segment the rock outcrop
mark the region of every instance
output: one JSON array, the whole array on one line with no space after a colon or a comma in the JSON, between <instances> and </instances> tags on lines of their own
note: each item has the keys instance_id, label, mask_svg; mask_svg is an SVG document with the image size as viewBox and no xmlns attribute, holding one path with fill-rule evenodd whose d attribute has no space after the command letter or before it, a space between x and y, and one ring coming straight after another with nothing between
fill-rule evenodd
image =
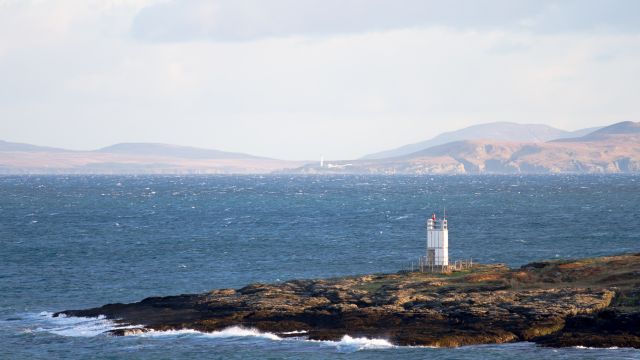
<instances>
[{"instance_id":1,"label":"rock outcrop","mask_svg":"<svg viewBox=\"0 0 640 360\"><path fill-rule=\"evenodd\" d=\"M318 340L336 340L345 335L384 338L399 345L453 346L521 341L534 341L547 346L623 346L640 348L640 254L571 261L553 261L533 263L518 269L510 269L502 265L477 265L470 269L446 274L434 273L406 272L317 280L293 280L276 284L254 284L238 289L213 290L209 293L149 298L130 304L111 304L88 310L70 310L59 313L74 316L104 316L122 323L143 325L143 329L122 329L114 331L115 336L150 330L191 329L208 332L238 325L275 333L281 336L303 336Z\"/></svg>"}]
</instances>

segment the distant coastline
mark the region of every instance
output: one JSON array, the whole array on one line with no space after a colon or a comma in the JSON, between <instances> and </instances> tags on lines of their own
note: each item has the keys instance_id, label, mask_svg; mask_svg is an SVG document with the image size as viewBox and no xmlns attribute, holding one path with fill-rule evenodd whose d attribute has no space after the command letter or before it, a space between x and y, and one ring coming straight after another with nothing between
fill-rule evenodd
<instances>
[{"instance_id":1,"label":"distant coastline","mask_svg":"<svg viewBox=\"0 0 640 360\"><path fill-rule=\"evenodd\" d=\"M77 151L0 141L0 174L271 174L380 174L384 175L405 174L415 175L426 174L593 174L640 173L640 122L627 121L594 130L586 129L571 133L544 129L543 135L532 137L528 132L541 126L499 123L475 132L464 129L454 134L444 134L421 144L413 144L407 148L414 152L406 153L407 147L381 153L391 157L376 154L353 160L327 161L293 161L274 159L239 153L155 143L123 143L92 151ZM541 137L545 141L532 141ZM554 136L544 135L550 131Z\"/></svg>"}]
</instances>

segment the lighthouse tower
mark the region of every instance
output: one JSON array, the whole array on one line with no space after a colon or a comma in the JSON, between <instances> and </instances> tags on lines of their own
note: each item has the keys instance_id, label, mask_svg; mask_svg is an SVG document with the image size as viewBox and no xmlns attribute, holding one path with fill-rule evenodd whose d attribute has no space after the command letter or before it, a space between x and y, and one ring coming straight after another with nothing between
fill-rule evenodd
<instances>
[{"instance_id":1,"label":"lighthouse tower","mask_svg":"<svg viewBox=\"0 0 640 360\"><path fill-rule=\"evenodd\" d=\"M441 219L437 219L435 212L431 218L427 220L426 226L427 230L427 247L426 262L428 265L443 266L449 265L448 250L448 227L446 218Z\"/></svg>"}]
</instances>

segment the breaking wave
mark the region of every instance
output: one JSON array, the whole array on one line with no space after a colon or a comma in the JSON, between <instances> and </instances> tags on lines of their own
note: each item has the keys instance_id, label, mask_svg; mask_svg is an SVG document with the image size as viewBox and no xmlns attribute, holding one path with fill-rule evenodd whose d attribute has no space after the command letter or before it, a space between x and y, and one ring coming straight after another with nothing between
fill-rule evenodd
<instances>
[{"instance_id":1,"label":"breaking wave","mask_svg":"<svg viewBox=\"0 0 640 360\"><path fill-rule=\"evenodd\" d=\"M572 347L576 349L591 350L601 350L605 349L610 350L616 350L620 349L620 348L616 346L600 348L596 347L583 346L579 345L578 346L574 346Z\"/></svg>"},{"instance_id":2,"label":"breaking wave","mask_svg":"<svg viewBox=\"0 0 640 360\"><path fill-rule=\"evenodd\" d=\"M107 319L103 316L93 317L75 317L67 316L62 314L57 317L53 317L53 313L49 312L41 312L40 314L27 316L27 319L33 326L24 330L24 332L46 332L62 336L77 337L91 337L103 334L108 331L119 329L128 329L141 328L141 326L131 325L120 325L113 321Z\"/></svg>"},{"instance_id":3,"label":"breaking wave","mask_svg":"<svg viewBox=\"0 0 640 360\"><path fill-rule=\"evenodd\" d=\"M320 343L324 345L334 346L340 351L354 351L372 349L384 349L396 347L388 341L384 339L375 338L357 337L355 338L348 335L344 335L339 341L327 341L307 340L307 341Z\"/></svg>"},{"instance_id":4,"label":"breaking wave","mask_svg":"<svg viewBox=\"0 0 640 360\"><path fill-rule=\"evenodd\" d=\"M282 338L273 333L265 332L260 332L259 330L252 328L248 328L237 326L233 326L219 331L209 332L202 332L190 329L172 330L157 331L153 330L132 335L134 336L147 337L178 336L183 335L193 335L214 338L248 337L262 338L277 341L282 340Z\"/></svg>"},{"instance_id":5,"label":"breaking wave","mask_svg":"<svg viewBox=\"0 0 640 360\"><path fill-rule=\"evenodd\" d=\"M238 326L232 326L219 331L209 332L202 332L190 329L155 331L156 330L131 335L142 337L164 337L195 336L211 338L222 338L249 337L265 339L273 341L300 341L335 347L338 351L347 352L370 349L382 349L395 347L391 343L386 340L382 339L359 337L352 337L348 335L344 335L339 341L330 341L310 340L303 336L307 331L295 331L283 333L284 334L300 334L300 337L281 337L276 334L268 332L262 332L254 328L249 328Z\"/></svg>"},{"instance_id":6,"label":"breaking wave","mask_svg":"<svg viewBox=\"0 0 640 360\"><path fill-rule=\"evenodd\" d=\"M344 336L339 340L335 341L323 340L310 340L304 335L308 332L302 330L283 333L283 335L299 334L301 336L291 337L281 337L273 333L260 331L256 329L239 326L232 326L219 331L209 332L203 332L191 329L167 330L161 331L157 330L143 331L129 335L143 338L184 337L191 336L209 338L255 338L273 341L282 341L303 342L334 347L341 352L350 352L371 349L383 349L396 347L387 340L374 338ZM27 320L27 327L23 329L23 333L45 332L61 336L74 337L92 337L103 335L112 330L123 329L142 329L142 325L121 325L102 316L94 317L75 317L63 315L54 318L52 312L43 312L28 315L22 320Z\"/></svg>"}]
</instances>

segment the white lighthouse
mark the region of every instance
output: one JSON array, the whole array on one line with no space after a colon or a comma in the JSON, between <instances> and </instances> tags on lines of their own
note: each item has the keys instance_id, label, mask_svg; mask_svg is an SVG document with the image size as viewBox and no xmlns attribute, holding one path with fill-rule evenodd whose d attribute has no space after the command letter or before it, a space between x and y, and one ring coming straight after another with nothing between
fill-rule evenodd
<instances>
[{"instance_id":1,"label":"white lighthouse","mask_svg":"<svg viewBox=\"0 0 640 360\"><path fill-rule=\"evenodd\" d=\"M435 212L431 218L427 220L426 226L427 230L427 245L426 264L433 266L449 266L448 249L448 227L446 218L441 219L437 219Z\"/></svg>"}]
</instances>

